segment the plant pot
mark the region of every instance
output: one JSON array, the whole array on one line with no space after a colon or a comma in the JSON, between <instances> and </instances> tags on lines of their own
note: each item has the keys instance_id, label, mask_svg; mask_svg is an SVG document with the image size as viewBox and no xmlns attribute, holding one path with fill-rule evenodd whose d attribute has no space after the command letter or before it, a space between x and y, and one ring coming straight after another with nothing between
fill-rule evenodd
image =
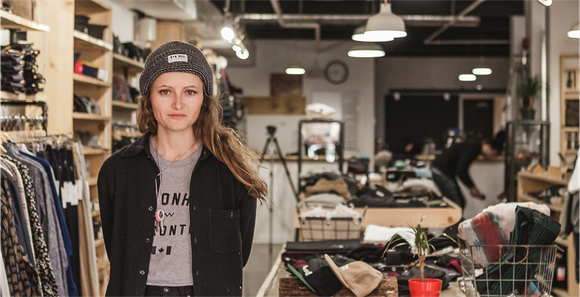
<instances>
[{"instance_id":1,"label":"plant pot","mask_svg":"<svg viewBox=\"0 0 580 297\"><path fill-rule=\"evenodd\" d=\"M409 288L411 297L436 297L440 296L441 289L442 285L442 281L439 279L425 278L423 283L420 278L409 279Z\"/></svg>"},{"instance_id":2,"label":"plant pot","mask_svg":"<svg viewBox=\"0 0 580 297\"><path fill-rule=\"evenodd\" d=\"M522 115L522 119L529 119L531 120L535 119L535 110L531 109L522 109L521 111Z\"/></svg>"}]
</instances>

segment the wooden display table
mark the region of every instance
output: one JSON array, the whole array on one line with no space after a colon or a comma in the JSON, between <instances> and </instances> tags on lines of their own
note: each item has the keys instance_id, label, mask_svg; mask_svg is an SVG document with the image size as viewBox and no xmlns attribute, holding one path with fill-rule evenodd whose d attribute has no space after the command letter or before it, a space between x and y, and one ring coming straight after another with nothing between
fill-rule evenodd
<instances>
[{"instance_id":1,"label":"wooden display table","mask_svg":"<svg viewBox=\"0 0 580 297\"><path fill-rule=\"evenodd\" d=\"M284 270L281 274L278 291L279 297L292 296L304 296L315 297L317 295L306 287L300 280ZM370 294L367 296L375 296L398 297L398 292L397 279L394 277L384 277L378 287ZM344 287L332 296L355 296L348 288Z\"/></svg>"},{"instance_id":2,"label":"wooden display table","mask_svg":"<svg viewBox=\"0 0 580 297\"><path fill-rule=\"evenodd\" d=\"M362 223L363 228L370 224L389 227L405 227L411 224L415 224L419 222L424 215L422 226L426 228L445 228L458 222L462 216L462 208L447 198L442 199L448 203L448 207L434 207L412 208L368 208ZM294 225L299 231L300 225L297 212L294 213ZM364 208L356 208L354 209L363 214ZM306 207L299 210L302 212L309 211Z\"/></svg>"}]
</instances>

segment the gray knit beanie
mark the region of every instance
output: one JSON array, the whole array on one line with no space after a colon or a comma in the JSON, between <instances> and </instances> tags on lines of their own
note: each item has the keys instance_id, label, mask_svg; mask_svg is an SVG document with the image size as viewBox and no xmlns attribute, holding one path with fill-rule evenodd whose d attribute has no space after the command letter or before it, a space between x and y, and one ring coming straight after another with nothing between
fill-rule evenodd
<instances>
[{"instance_id":1,"label":"gray knit beanie","mask_svg":"<svg viewBox=\"0 0 580 297\"><path fill-rule=\"evenodd\" d=\"M190 73L200 77L204 85L206 93L212 96L213 84L213 76L211 68L201 50L192 44L178 41L170 41L165 43L150 53L145 62L145 66L139 81L140 92L142 95L147 92L157 77L164 73L173 72L181 72Z\"/></svg>"}]
</instances>

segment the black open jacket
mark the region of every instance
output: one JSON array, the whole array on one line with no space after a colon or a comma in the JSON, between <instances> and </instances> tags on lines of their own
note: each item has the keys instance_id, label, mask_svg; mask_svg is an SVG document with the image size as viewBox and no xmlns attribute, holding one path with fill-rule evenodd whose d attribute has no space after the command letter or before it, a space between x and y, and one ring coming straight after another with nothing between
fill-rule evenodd
<instances>
[{"instance_id":1,"label":"black open jacket","mask_svg":"<svg viewBox=\"0 0 580 297\"><path fill-rule=\"evenodd\" d=\"M253 239L256 211L256 198L249 195L244 185L237 180L225 164L219 161L204 146L201 156L191 176L190 189L190 228L192 252L192 263L183 263L192 267L195 296L242 296L242 270L249 257ZM156 194L155 183L159 170L152 157L149 147L149 141L151 134L147 133L131 145L126 147L114 154L105 161L98 175L98 192L105 246L111 264L110 273L110 282L107 289L107 296L143 296L145 289L155 227Z\"/></svg>"}]
</instances>

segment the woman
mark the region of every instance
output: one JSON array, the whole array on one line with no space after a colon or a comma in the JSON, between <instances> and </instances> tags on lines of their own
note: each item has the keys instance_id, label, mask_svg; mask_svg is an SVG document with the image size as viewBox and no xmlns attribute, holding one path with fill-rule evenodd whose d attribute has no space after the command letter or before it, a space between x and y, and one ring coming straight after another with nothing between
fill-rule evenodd
<instances>
[{"instance_id":1,"label":"woman","mask_svg":"<svg viewBox=\"0 0 580 297\"><path fill-rule=\"evenodd\" d=\"M242 296L242 269L249 258L254 229L257 199L264 201L267 189L254 166L256 159L234 131L220 124L221 106L211 97L213 82L211 68L201 51L193 45L171 40L148 55L140 81L140 103L138 113L139 130L146 133L134 143L117 152L105 161L99 173L98 190L104 238L107 252L111 265L107 296L143 295L152 296Z\"/></svg>"}]
</instances>

